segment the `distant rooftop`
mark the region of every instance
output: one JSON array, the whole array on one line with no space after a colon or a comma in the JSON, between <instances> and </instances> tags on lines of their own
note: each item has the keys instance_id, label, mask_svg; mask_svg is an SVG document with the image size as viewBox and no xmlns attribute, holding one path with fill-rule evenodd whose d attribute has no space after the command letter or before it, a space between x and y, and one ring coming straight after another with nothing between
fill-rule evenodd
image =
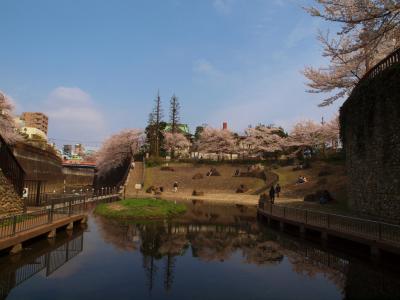
<instances>
[{"instance_id":1,"label":"distant rooftop","mask_svg":"<svg viewBox=\"0 0 400 300\"><path fill-rule=\"evenodd\" d=\"M190 134L190 132L189 128L187 124L178 124L177 126L179 131L185 134ZM171 131L172 129L172 124L168 123L165 128L164 130L167 131Z\"/></svg>"}]
</instances>

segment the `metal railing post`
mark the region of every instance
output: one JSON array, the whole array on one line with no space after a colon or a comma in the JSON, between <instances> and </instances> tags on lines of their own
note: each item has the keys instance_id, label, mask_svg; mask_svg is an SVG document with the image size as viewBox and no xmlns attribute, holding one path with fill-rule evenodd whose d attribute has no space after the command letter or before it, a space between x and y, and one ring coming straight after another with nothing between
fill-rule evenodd
<instances>
[{"instance_id":1,"label":"metal railing post","mask_svg":"<svg viewBox=\"0 0 400 300\"><path fill-rule=\"evenodd\" d=\"M50 218L49 223L52 223L53 222L54 214L54 199L52 199L51 202L50 214Z\"/></svg>"},{"instance_id":2,"label":"metal railing post","mask_svg":"<svg viewBox=\"0 0 400 300\"><path fill-rule=\"evenodd\" d=\"M71 212L72 206L72 200L73 199L69 200L69 208L68 215L71 216L72 210Z\"/></svg>"},{"instance_id":3,"label":"metal railing post","mask_svg":"<svg viewBox=\"0 0 400 300\"><path fill-rule=\"evenodd\" d=\"M13 235L12 233L13 237L16 233L17 218L17 217L15 214L13 217Z\"/></svg>"},{"instance_id":4,"label":"metal railing post","mask_svg":"<svg viewBox=\"0 0 400 300\"><path fill-rule=\"evenodd\" d=\"M327 228L330 228L330 216L331 215L327 214Z\"/></svg>"},{"instance_id":5,"label":"metal railing post","mask_svg":"<svg viewBox=\"0 0 400 300\"><path fill-rule=\"evenodd\" d=\"M382 224L380 223L378 223L378 239L381 240L382 240Z\"/></svg>"}]
</instances>

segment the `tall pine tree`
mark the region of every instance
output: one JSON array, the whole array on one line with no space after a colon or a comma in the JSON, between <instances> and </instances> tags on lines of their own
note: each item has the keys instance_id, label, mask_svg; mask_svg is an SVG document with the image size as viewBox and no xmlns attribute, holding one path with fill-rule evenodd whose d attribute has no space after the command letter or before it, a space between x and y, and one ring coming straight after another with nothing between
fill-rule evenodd
<instances>
[{"instance_id":1,"label":"tall pine tree","mask_svg":"<svg viewBox=\"0 0 400 300\"><path fill-rule=\"evenodd\" d=\"M171 130L172 134L174 134L178 133L179 121L179 117L180 105L178 99L175 94L171 97L170 104L170 116ZM174 158L175 156L175 149L171 149L171 157Z\"/></svg>"},{"instance_id":2,"label":"tall pine tree","mask_svg":"<svg viewBox=\"0 0 400 300\"><path fill-rule=\"evenodd\" d=\"M149 114L149 118L148 122L147 133L148 142L150 147L150 153L154 156L158 157L160 155L161 141L161 124L163 116L163 112L161 104L161 99L159 91L155 100L154 105L153 111Z\"/></svg>"},{"instance_id":3,"label":"tall pine tree","mask_svg":"<svg viewBox=\"0 0 400 300\"><path fill-rule=\"evenodd\" d=\"M178 132L179 121L179 117L180 105L178 99L175 94L171 97L170 104L170 120L172 132L173 134Z\"/></svg>"}]
</instances>

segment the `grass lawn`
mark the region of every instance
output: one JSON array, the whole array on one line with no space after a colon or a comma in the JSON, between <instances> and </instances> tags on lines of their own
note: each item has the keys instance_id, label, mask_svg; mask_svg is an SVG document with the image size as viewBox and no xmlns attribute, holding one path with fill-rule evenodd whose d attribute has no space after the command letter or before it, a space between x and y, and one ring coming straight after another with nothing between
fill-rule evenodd
<instances>
[{"instance_id":1,"label":"grass lawn","mask_svg":"<svg viewBox=\"0 0 400 300\"><path fill-rule=\"evenodd\" d=\"M179 184L179 191L190 193L194 190L202 191L207 194L210 193L234 193L241 184L245 185L249 190L246 194L250 194L264 187L264 182L262 179L246 177L235 177L233 176L236 170L247 171L247 165L236 165L224 164L216 165L180 163L169 163L169 167L173 167L174 171L162 171L160 167L149 167L146 169L145 182L144 186L146 190L149 186L163 187L165 191L172 191L174 182L177 181ZM215 167L221 175L208 177L206 175L211 167ZM194 180L193 176L197 174L201 174L205 177L201 179Z\"/></svg>"},{"instance_id":2,"label":"grass lawn","mask_svg":"<svg viewBox=\"0 0 400 300\"><path fill-rule=\"evenodd\" d=\"M95 210L95 213L103 216L112 218L131 219L157 219L174 216L185 212L187 207L183 204L175 204L174 202L163 200L147 198L139 198L137 199L127 199L111 203L103 203L98 205Z\"/></svg>"},{"instance_id":3,"label":"grass lawn","mask_svg":"<svg viewBox=\"0 0 400 300\"><path fill-rule=\"evenodd\" d=\"M348 205L346 188L347 180L347 176L345 172L345 167L343 163L335 163L320 161L312 162L312 168L309 169L293 171L293 166L283 167L272 171L279 175L280 183L282 187L282 197L288 199L296 199L301 201L294 201L286 203L285 204L302 208L322 210L327 210L336 213L348 213L349 210ZM318 190L328 190L329 192L335 200L335 201L325 205L321 205L318 203L310 203L302 201L306 195L314 193ZM296 184L299 175L306 176L309 182L300 185ZM329 170L329 174L325 176L319 176L319 173L324 170Z\"/></svg>"}]
</instances>

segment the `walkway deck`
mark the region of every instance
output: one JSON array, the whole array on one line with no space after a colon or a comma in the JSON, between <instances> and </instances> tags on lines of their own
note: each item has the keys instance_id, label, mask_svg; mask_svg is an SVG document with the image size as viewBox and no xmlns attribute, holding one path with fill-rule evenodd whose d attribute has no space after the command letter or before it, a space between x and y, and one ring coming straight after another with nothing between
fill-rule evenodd
<instances>
[{"instance_id":1,"label":"walkway deck","mask_svg":"<svg viewBox=\"0 0 400 300\"><path fill-rule=\"evenodd\" d=\"M367 245L371 247L372 252L376 252L380 249L395 253L400 254L400 226L381 222L347 216L319 212L289 207L267 203L262 207L258 208L258 214L265 217L269 220L275 220L280 222L281 229L286 224L297 226L303 235L307 230L311 230L320 232L323 239L327 239L329 236L333 236Z\"/></svg>"},{"instance_id":2,"label":"walkway deck","mask_svg":"<svg viewBox=\"0 0 400 300\"><path fill-rule=\"evenodd\" d=\"M29 223L33 228L23 231L23 227L28 226L23 222L17 223L16 227L17 233L15 235L0 239L0 250L6 249L22 243L33 238L46 234L50 233L54 230L67 226L72 223L79 221L82 221L86 219L86 214L80 214L71 216L67 216L59 214L55 214L54 216L56 220L51 223L48 223L48 218L44 215L34 219ZM14 225L3 226L0 230L5 232L10 231L12 226Z\"/></svg>"},{"instance_id":3,"label":"walkway deck","mask_svg":"<svg viewBox=\"0 0 400 300\"><path fill-rule=\"evenodd\" d=\"M88 204L99 201L102 202L110 202L119 199L119 194L111 194L95 197L87 197L84 195L78 196L65 202L53 203L51 205L42 207L38 210L36 210L22 214L0 218L0 250L11 248L11 253L19 252L22 248L22 243L29 240L42 235L47 234L51 237L55 235L56 230L63 227L72 229L74 222L85 222L87 217L86 210Z\"/></svg>"}]
</instances>

